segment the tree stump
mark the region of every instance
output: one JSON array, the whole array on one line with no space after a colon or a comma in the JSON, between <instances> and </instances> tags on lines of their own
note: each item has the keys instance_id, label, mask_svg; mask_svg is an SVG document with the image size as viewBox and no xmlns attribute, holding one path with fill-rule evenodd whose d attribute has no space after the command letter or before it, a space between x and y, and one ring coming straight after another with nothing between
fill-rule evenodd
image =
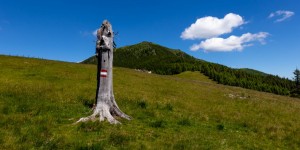
<instances>
[{"instance_id":1,"label":"tree stump","mask_svg":"<svg viewBox=\"0 0 300 150\"><path fill-rule=\"evenodd\" d=\"M90 116L81 118L75 123L90 121L88 120L96 121L98 116L100 121L104 121L106 119L112 124L119 124L120 122L116 120L113 116L118 116L130 120L131 118L120 110L115 100L113 90L113 52L114 44L113 37L114 35L111 24L106 20L104 20L101 26L97 31L96 54L98 59L97 74L97 83L96 100L96 104L93 110L93 114Z\"/></svg>"}]
</instances>

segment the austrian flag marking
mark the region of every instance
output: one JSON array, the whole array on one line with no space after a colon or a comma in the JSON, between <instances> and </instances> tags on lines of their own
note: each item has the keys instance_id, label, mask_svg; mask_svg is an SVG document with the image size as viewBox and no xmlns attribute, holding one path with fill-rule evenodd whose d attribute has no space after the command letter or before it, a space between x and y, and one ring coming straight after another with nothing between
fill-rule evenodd
<instances>
[{"instance_id":1,"label":"austrian flag marking","mask_svg":"<svg viewBox=\"0 0 300 150\"><path fill-rule=\"evenodd\" d=\"M107 70L102 69L100 73L100 76L103 77L107 77Z\"/></svg>"}]
</instances>

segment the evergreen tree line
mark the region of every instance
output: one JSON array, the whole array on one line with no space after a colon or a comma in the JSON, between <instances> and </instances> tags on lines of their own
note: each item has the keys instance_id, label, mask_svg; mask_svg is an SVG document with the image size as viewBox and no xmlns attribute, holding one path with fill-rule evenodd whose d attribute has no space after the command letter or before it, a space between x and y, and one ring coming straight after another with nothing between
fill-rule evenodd
<instances>
[{"instance_id":1,"label":"evergreen tree line","mask_svg":"<svg viewBox=\"0 0 300 150\"><path fill-rule=\"evenodd\" d=\"M291 95L291 91L295 88L294 82L286 78L281 78L277 76L264 74L250 73L246 71L238 69L233 69L222 65L201 61L194 61L181 59L177 59L172 61L172 58L163 60L169 60L168 62L164 61L140 62L133 62L126 64L124 63L120 64L116 64L116 66L133 68L136 69L142 69L151 71L157 74L165 75L169 75L178 74L185 71L199 71L213 80L220 84L235 86L266 92L282 95Z\"/></svg>"},{"instance_id":2,"label":"evergreen tree line","mask_svg":"<svg viewBox=\"0 0 300 150\"><path fill-rule=\"evenodd\" d=\"M224 66L216 64L208 63L201 65L201 72L212 79L213 80L220 84L222 84L241 87L254 90L266 92L273 93L281 95L290 95L291 90L295 88L295 86L294 82L286 78L281 78L277 76L272 75L262 74L250 73L246 71L238 69L234 69Z\"/></svg>"}]
</instances>

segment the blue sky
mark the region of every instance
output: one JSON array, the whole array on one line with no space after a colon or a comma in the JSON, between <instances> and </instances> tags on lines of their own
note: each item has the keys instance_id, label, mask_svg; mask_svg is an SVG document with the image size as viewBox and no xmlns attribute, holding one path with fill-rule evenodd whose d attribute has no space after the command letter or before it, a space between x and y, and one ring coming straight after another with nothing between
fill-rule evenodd
<instances>
[{"instance_id":1,"label":"blue sky","mask_svg":"<svg viewBox=\"0 0 300 150\"><path fill-rule=\"evenodd\" d=\"M97 0L53 0L49 1L33 0L0 0L0 54L26 56L73 62L79 62L94 54L96 37L92 34L100 25L103 20L107 19L112 23L114 31L119 33L115 38L118 47L134 44L144 41L150 41L168 47L181 50L197 58L225 65L234 68L250 68L283 77L291 78L296 67L300 68L300 33L299 29L300 21L300 2L296 0L215 0L187 0L183 1L141 0L113 0L109 1Z\"/></svg>"}]
</instances>

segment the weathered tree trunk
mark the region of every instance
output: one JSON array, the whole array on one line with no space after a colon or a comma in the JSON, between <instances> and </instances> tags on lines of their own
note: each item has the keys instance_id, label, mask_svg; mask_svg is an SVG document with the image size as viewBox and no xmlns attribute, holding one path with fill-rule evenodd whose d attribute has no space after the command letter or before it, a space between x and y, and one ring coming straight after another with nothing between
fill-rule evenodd
<instances>
[{"instance_id":1,"label":"weathered tree trunk","mask_svg":"<svg viewBox=\"0 0 300 150\"><path fill-rule=\"evenodd\" d=\"M96 121L98 116L100 121L104 121L105 117L111 124L116 124L121 123L112 116L118 116L130 120L130 117L121 111L118 106L115 100L113 92L113 69L112 71L113 65L113 32L111 24L106 20L104 20L99 30L98 28L97 34L96 53L98 60L97 74L97 78L98 84L97 82L96 101L96 105L91 116L85 117L80 119L75 123L89 121L89 120Z\"/></svg>"}]
</instances>

